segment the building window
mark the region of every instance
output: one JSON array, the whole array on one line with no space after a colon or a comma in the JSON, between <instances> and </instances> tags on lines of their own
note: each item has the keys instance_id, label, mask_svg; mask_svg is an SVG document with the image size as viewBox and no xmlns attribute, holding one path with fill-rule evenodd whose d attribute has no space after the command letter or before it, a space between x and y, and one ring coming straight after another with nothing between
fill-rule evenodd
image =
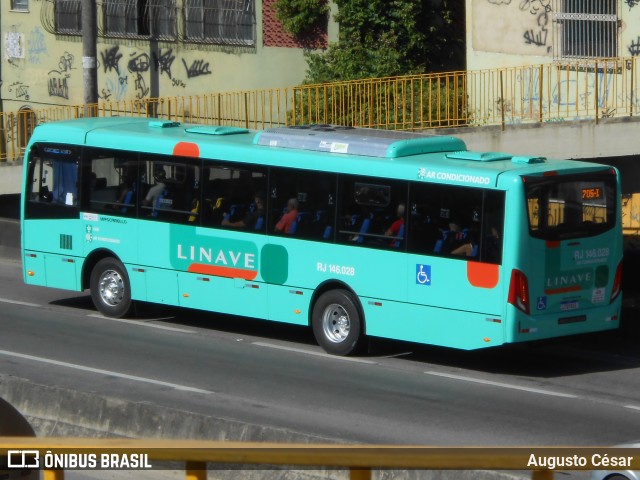
<instances>
[{"instance_id":1,"label":"building window","mask_svg":"<svg viewBox=\"0 0 640 480\"><path fill-rule=\"evenodd\" d=\"M620 0L556 0L555 3L553 16L556 27L554 42L554 59L559 60L594 58L613 58L618 56L618 45Z\"/></svg>"},{"instance_id":2,"label":"building window","mask_svg":"<svg viewBox=\"0 0 640 480\"><path fill-rule=\"evenodd\" d=\"M175 0L103 0L102 6L103 12L103 31L106 36L129 37L149 37L165 39L175 39L176 9Z\"/></svg>"},{"instance_id":3,"label":"building window","mask_svg":"<svg viewBox=\"0 0 640 480\"><path fill-rule=\"evenodd\" d=\"M55 0L54 6L55 30L56 33L69 34L81 34L81 5L80 0Z\"/></svg>"},{"instance_id":4,"label":"building window","mask_svg":"<svg viewBox=\"0 0 640 480\"><path fill-rule=\"evenodd\" d=\"M251 46L255 45L255 11L254 0L184 0L185 36L186 41L228 45L246 45Z\"/></svg>"},{"instance_id":5,"label":"building window","mask_svg":"<svg viewBox=\"0 0 640 480\"><path fill-rule=\"evenodd\" d=\"M11 0L11 8L12 10L23 11L28 11L28 0Z\"/></svg>"}]
</instances>

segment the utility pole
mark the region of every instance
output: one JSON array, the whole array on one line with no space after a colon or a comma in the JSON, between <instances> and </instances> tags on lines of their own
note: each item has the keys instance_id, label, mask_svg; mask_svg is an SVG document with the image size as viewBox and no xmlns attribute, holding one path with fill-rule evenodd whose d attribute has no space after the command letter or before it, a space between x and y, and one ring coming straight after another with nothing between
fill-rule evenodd
<instances>
[{"instance_id":1,"label":"utility pole","mask_svg":"<svg viewBox=\"0 0 640 480\"><path fill-rule=\"evenodd\" d=\"M98 93L97 80L97 29L96 0L83 0L81 8L81 19L83 54L82 58L83 72L84 100L85 105L84 110L84 116L97 116Z\"/></svg>"}]
</instances>

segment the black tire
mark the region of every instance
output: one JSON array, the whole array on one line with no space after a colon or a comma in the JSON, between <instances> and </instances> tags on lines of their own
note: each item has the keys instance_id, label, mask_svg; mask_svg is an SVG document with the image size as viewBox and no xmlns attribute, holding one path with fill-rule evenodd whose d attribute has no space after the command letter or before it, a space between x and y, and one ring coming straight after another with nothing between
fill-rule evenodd
<instances>
[{"instance_id":1,"label":"black tire","mask_svg":"<svg viewBox=\"0 0 640 480\"><path fill-rule=\"evenodd\" d=\"M621 474L614 474L614 475L607 477L606 480L628 480L630 479L626 476Z\"/></svg>"},{"instance_id":2,"label":"black tire","mask_svg":"<svg viewBox=\"0 0 640 480\"><path fill-rule=\"evenodd\" d=\"M130 311L132 307L131 292L130 284L127 272L121 262L113 258L105 258L97 262L91 273L90 282L91 297L96 308L104 315L109 317L118 318L126 316Z\"/></svg>"},{"instance_id":3,"label":"black tire","mask_svg":"<svg viewBox=\"0 0 640 480\"><path fill-rule=\"evenodd\" d=\"M343 356L359 352L364 345L364 324L357 301L353 294L346 290L332 290L324 293L317 299L312 312L312 327L317 343L328 353Z\"/></svg>"}]
</instances>

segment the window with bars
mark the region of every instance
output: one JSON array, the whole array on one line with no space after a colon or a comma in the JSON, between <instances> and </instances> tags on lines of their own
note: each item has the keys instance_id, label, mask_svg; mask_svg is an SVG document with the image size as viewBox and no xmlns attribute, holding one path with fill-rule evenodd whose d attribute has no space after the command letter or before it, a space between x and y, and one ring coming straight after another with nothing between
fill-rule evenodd
<instances>
[{"instance_id":1,"label":"window with bars","mask_svg":"<svg viewBox=\"0 0 640 480\"><path fill-rule=\"evenodd\" d=\"M28 0L11 0L11 10L24 11L28 11Z\"/></svg>"},{"instance_id":2,"label":"window with bars","mask_svg":"<svg viewBox=\"0 0 640 480\"><path fill-rule=\"evenodd\" d=\"M175 0L102 0L103 28L105 36L142 37L149 37L167 39L175 38L176 11Z\"/></svg>"},{"instance_id":3,"label":"window with bars","mask_svg":"<svg viewBox=\"0 0 640 480\"><path fill-rule=\"evenodd\" d=\"M229 45L255 45L255 11L254 0L184 0L185 41Z\"/></svg>"},{"instance_id":4,"label":"window with bars","mask_svg":"<svg viewBox=\"0 0 640 480\"><path fill-rule=\"evenodd\" d=\"M54 0L54 7L55 32L63 34L81 34L81 0Z\"/></svg>"},{"instance_id":5,"label":"window with bars","mask_svg":"<svg viewBox=\"0 0 640 480\"><path fill-rule=\"evenodd\" d=\"M593 58L613 58L618 56L618 49L620 0L555 0L553 11L556 33L554 37L554 58L558 60Z\"/></svg>"}]
</instances>

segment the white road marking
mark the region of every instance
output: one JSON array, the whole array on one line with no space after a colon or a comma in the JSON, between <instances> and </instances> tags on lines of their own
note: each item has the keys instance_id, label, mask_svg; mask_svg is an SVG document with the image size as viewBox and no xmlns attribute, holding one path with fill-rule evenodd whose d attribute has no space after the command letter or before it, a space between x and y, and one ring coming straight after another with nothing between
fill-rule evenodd
<instances>
[{"instance_id":1,"label":"white road marking","mask_svg":"<svg viewBox=\"0 0 640 480\"><path fill-rule=\"evenodd\" d=\"M377 362L363 359L337 356L328 354L322 352L318 352L290 347L281 346L273 344L261 342L252 342L252 345L281 350L315 356L336 360L346 361L358 363L377 365L379 363Z\"/></svg>"},{"instance_id":2,"label":"white road marking","mask_svg":"<svg viewBox=\"0 0 640 480\"><path fill-rule=\"evenodd\" d=\"M216 392L196 388L148 378L125 374L123 373L100 369L55 360L46 358L40 357L8 351L0 350L1 355L28 360L53 365L99 374L130 380L168 387L182 391L198 393L212 394Z\"/></svg>"},{"instance_id":3,"label":"white road marking","mask_svg":"<svg viewBox=\"0 0 640 480\"><path fill-rule=\"evenodd\" d=\"M191 330L185 329L160 325L148 322L139 321L114 318L106 317L100 314L87 314L88 317L96 318L109 321L131 324L134 325L147 327L176 332L193 334L197 332Z\"/></svg>"},{"instance_id":4,"label":"white road marking","mask_svg":"<svg viewBox=\"0 0 640 480\"><path fill-rule=\"evenodd\" d=\"M492 386L517 390L546 395L568 398L580 398L576 395L563 393L547 390L527 387L504 383L478 379L462 376L432 371L426 371L425 374L458 380L482 384Z\"/></svg>"},{"instance_id":5,"label":"white road marking","mask_svg":"<svg viewBox=\"0 0 640 480\"><path fill-rule=\"evenodd\" d=\"M635 410L636 410L640 411L640 406L630 405L625 405L624 408Z\"/></svg>"},{"instance_id":6,"label":"white road marking","mask_svg":"<svg viewBox=\"0 0 640 480\"><path fill-rule=\"evenodd\" d=\"M0 302L2 303L6 303L24 306L35 307L42 307L40 306L42 305L33 303L25 302L14 300L2 298L0 298Z\"/></svg>"}]
</instances>

